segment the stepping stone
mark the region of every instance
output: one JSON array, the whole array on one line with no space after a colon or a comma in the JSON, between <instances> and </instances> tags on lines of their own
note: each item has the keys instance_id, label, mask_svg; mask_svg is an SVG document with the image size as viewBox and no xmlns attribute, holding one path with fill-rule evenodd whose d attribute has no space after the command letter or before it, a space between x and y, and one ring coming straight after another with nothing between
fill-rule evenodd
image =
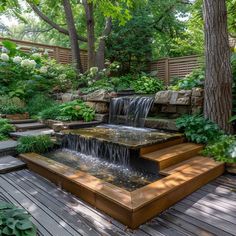
<instances>
[{"instance_id":1,"label":"stepping stone","mask_svg":"<svg viewBox=\"0 0 236 236\"><path fill-rule=\"evenodd\" d=\"M0 174L2 174L10 172L17 170L22 169L26 167L26 164L22 161L21 160L16 158L12 156L3 156L5 157L0 157Z\"/></svg>"},{"instance_id":2,"label":"stepping stone","mask_svg":"<svg viewBox=\"0 0 236 236\"><path fill-rule=\"evenodd\" d=\"M13 138L19 138L23 136L31 136L46 135L53 135L54 133L55 132L51 129L38 129L36 130L32 130L21 132L14 132L10 133L10 136Z\"/></svg>"},{"instance_id":3,"label":"stepping stone","mask_svg":"<svg viewBox=\"0 0 236 236\"><path fill-rule=\"evenodd\" d=\"M27 123L19 124L15 124L16 130L21 131L33 130L40 129L48 127L47 126L39 122L35 122L33 123Z\"/></svg>"},{"instance_id":4,"label":"stepping stone","mask_svg":"<svg viewBox=\"0 0 236 236\"><path fill-rule=\"evenodd\" d=\"M14 155L16 154L16 150L17 142L13 140L6 140L8 141L4 141L0 142L0 156L10 155Z\"/></svg>"},{"instance_id":5,"label":"stepping stone","mask_svg":"<svg viewBox=\"0 0 236 236\"><path fill-rule=\"evenodd\" d=\"M35 119L26 119L24 120L11 120L10 123L13 124L21 124L30 123L34 123L38 121Z\"/></svg>"}]
</instances>

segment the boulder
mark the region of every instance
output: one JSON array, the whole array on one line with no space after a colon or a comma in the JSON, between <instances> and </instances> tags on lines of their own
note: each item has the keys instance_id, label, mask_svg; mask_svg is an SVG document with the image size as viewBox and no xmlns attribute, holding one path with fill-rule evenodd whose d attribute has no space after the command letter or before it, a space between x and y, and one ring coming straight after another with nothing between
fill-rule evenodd
<instances>
[{"instance_id":1,"label":"boulder","mask_svg":"<svg viewBox=\"0 0 236 236\"><path fill-rule=\"evenodd\" d=\"M91 93L84 96L83 95L83 99L86 101L90 101L88 102L92 101L92 102L94 101L109 102L111 97L112 97L112 95L106 91L104 90L99 90L95 91Z\"/></svg>"},{"instance_id":2,"label":"boulder","mask_svg":"<svg viewBox=\"0 0 236 236\"><path fill-rule=\"evenodd\" d=\"M193 88L192 91L192 97L203 97L204 91L202 88Z\"/></svg>"},{"instance_id":3,"label":"boulder","mask_svg":"<svg viewBox=\"0 0 236 236\"><path fill-rule=\"evenodd\" d=\"M173 91L168 90L166 91L160 91L156 93L155 98L155 103L158 104L169 104L169 102L171 98Z\"/></svg>"},{"instance_id":4,"label":"boulder","mask_svg":"<svg viewBox=\"0 0 236 236\"><path fill-rule=\"evenodd\" d=\"M182 90L180 91L173 91L172 94L170 101L170 104L173 105L190 105L191 101L191 97L192 91L190 90Z\"/></svg>"},{"instance_id":5,"label":"boulder","mask_svg":"<svg viewBox=\"0 0 236 236\"><path fill-rule=\"evenodd\" d=\"M109 113L109 108L108 103L100 102L87 102L89 101L85 102L86 105L94 109L96 113L104 114L105 113Z\"/></svg>"},{"instance_id":6,"label":"boulder","mask_svg":"<svg viewBox=\"0 0 236 236\"><path fill-rule=\"evenodd\" d=\"M65 93L61 95L61 98L62 102L69 102L77 99L80 97L76 94L72 93Z\"/></svg>"}]
</instances>

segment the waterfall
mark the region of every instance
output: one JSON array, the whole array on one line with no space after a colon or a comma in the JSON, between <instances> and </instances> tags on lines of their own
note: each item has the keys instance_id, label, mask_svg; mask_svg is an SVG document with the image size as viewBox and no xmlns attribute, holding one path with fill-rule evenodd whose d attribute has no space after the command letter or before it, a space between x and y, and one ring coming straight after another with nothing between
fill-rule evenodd
<instances>
[{"instance_id":1,"label":"waterfall","mask_svg":"<svg viewBox=\"0 0 236 236\"><path fill-rule=\"evenodd\" d=\"M65 148L82 153L86 155L87 155L104 159L110 162L110 163L122 165L126 167L130 166L130 150L126 147L122 145L111 143L106 141L93 138L89 138L78 135L68 134L63 137L62 143L62 147Z\"/></svg>"},{"instance_id":2,"label":"waterfall","mask_svg":"<svg viewBox=\"0 0 236 236\"><path fill-rule=\"evenodd\" d=\"M144 127L145 119L147 116L152 106L154 101L154 97L119 97L117 98L113 98L110 103L109 123L114 124L119 124L119 116L125 116L125 125L129 126L140 127Z\"/></svg>"}]
</instances>

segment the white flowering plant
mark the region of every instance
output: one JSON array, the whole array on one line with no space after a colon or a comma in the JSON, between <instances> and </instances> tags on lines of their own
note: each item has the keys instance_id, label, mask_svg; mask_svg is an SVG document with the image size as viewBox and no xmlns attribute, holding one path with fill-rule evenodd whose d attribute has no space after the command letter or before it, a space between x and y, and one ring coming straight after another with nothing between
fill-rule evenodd
<instances>
[{"instance_id":1,"label":"white flowering plant","mask_svg":"<svg viewBox=\"0 0 236 236\"><path fill-rule=\"evenodd\" d=\"M42 54L34 50L33 52L27 54L21 51L17 46L17 45L9 41L4 41L1 48L0 55L0 86L1 88L0 95L6 95L17 96L23 99L27 99L31 97L36 93L44 93L48 94L56 90L57 91L62 92L72 88L76 88L77 84L76 82L77 78L76 74L72 66L66 65L62 65L58 64L55 60L50 59L47 54L43 53Z\"/></svg>"}]
</instances>

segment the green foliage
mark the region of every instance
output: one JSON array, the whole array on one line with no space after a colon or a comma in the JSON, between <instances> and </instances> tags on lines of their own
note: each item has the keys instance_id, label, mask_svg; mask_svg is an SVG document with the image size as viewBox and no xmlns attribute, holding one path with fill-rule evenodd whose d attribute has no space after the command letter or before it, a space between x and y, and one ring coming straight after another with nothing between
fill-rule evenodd
<instances>
[{"instance_id":1,"label":"green foliage","mask_svg":"<svg viewBox=\"0 0 236 236\"><path fill-rule=\"evenodd\" d=\"M34 224L30 221L30 215L23 209L17 207L11 204L4 202L0 202L0 235L5 236L9 235L10 236L36 236L36 228Z\"/></svg>"},{"instance_id":2,"label":"green foliage","mask_svg":"<svg viewBox=\"0 0 236 236\"><path fill-rule=\"evenodd\" d=\"M64 65L58 64L53 60L49 59L46 54L42 54L35 52L31 54L26 54L17 49L15 45L8 41L4 41L5 48L6 52L1 54L0 55L0 84L1 88L0 95L8 95L11 97L18 97L22 99L27 100L37 93L51 94L54 91L63 92L77 87L76 74L71 65Z\"/></svg>"},{"instance_id":3,"label":"green foliage","mask_svg":"<svg viewBox=\"0 0 236 236\"><path fill-rule=\"evenodd\" d=\"M181 79L176 79L174 82L175 84L169 87L172 90L178 91L181 90L191 90L192 88L199 87L203 87L205 78L204 71L203 69L195 69L189 74L183 78Z\"/></svg>"},{"instance_id":4,"label":"green foliage","mask_svg":"<svg viewBox=\"0 0 236 236\"><path fill-rule=\"evenodd\" d=\"M18 153L27 153L32 152L39 153L43 153L47 151L51 148L53 147L53 143L49 135L40 135L38 136L27 136L19 138L17 146L17 149Z\"/></svg>"},{"instance_id":5,"label":"green foliage","mask_svg":"<svg viewBox=\"0 0 236 236\"><path fill-rule=\"evenodd\" d=\"M21 114L25 112L26 111L24 102L19 99L20 98L14 97L4 96L0 96L0 113L5 114Z\"/></svg>"},{"instance_id":6,"label":"green foliage","mask_svg":"<svg viewBox=\"0 0 236 236\"><path fill-rule=\"evenodd\" d=\"M52 119L64 121L83 120L86 122L89 122L93 120L95 116L95 111L91 108L86 105L83 101L79 100L74 100L76 101L73 101L61 104L55 105L52 107L42 111L39 115L41 119Z\"/></svg>"},{"instance_id":7,"label":"green foliage","mask_svg":"<svg viewBox=\"0 0 236 236\"><path fill-rule=\"evenodd\" d=\"M164 89L164 86L162 81L156 78L152 77L149 76L145 74L141 74L137 79L132 81L131 86L135 91L136 93L147 94L153 94Z\"/></svg>"},{"instance_id":8,"label":"green foliage","mask_svg":"<svg viewBox=\"0 0 236 236\"><path fill-rule=\"evenodd\" d=\"M202 143L204 144L216 141L223 133L216 124L210 121L205 119L203 116L199 115L184 115L176 120L176 127L182 131L183 131L185 135L188 140L197 143Z\"/></svg>"},{"instance_id":9,"label":"green foliage","mask_svg":"<svg viewBox=\"0 0 236 236\"><path fill-rule=\"evenodd\" d=\"M9 124L9 121L6 119L4 119L0 118L0 140L4 140L8 138L9 133L15 130L13 125Z\"/></svg>"},{"instance_id":10,"label":"green foliage","mask_svg":"<svg viewBox=\"0 0 236 236\"><path fill-rule=\"evenodd\" d=\"M223 136L218 137L218 139L215 143L207 145L205 149L203 150L202 154L206 156L210 156L214 158L215 160L228 163L236 163L236 140L235 136L225 135L221 135Z\"/></svg>"},{"instance_id":11,"label":"green foliage","mask_svg":"<svg viewBox=\"0 0 236 236\"><path fill-rule=\"evenodd\" d=\"M36 95L29 99L28 103L27 104L27 111L28 111L30 115L36 115L40 112L55 105L55 102L47 96L42 94L36 94Z\"/></svg>"}]
</instances>

